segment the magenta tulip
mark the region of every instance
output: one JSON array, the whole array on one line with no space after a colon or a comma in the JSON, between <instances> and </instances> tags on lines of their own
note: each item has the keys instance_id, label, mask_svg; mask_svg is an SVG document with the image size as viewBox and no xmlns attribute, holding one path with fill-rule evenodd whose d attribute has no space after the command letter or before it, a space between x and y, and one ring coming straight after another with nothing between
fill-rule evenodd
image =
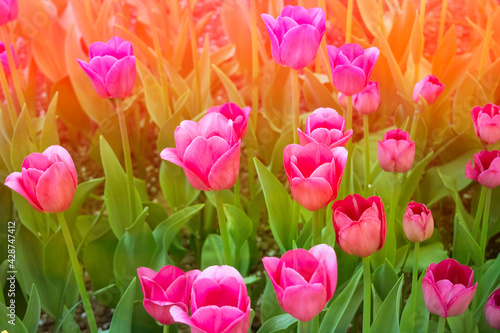
<instances>
[{"instance_id":1,"label":"magenta tulip","mask_svg":"<svg viewBox=\"0 0 500 333\"><path fill-rule=\"evenodd\" d=\"M428 75L422 80L416 83L414 87L413 94L413 100L416 104L420 100L420 96L424 98L428 104L433 104L439 97L446 87L441 83L438 78L432 75Z\"/></svg>"},{"instance_id":2,"label":"magenta tulip","mask_svg":"<svg viewBox=\"0 0 500 333\"><path fill-rule=\"evenodd\" d=\"M212 266L205 269L197 278L193 284L191 296L191 317L180 306L174 306L170 309L170 313L175 321L189 325L192 333L247 333L250 325L250 313L251 315L250 300L245 283L241 275L235 268L228 266Z\"/></svg>"},{"instance_id":3,"label":"magenta tulip","mask_svg":"<svg viewBox=\"0 0 500 333\"><path fill-rule=\"evenodd\" d=\"M279 303L283 310L291 315L295 318L302 321L310 321L319 314L335 292L337 280L337 261L335 252L332 247L325 244L320 244L313 247L308 251L300 248L286 252L280 259L273 257L266 257L262 259L266 271L272 283Z\"/></svg>"},{"instance_id":4,"label":"magenta tulip","mask_svg":"<svg viewBox=\"0 0 500 333\"><path fill-rule=\"evenodd\" d=\"M381 197L373 196L366 199L357 194L346 196L346 199L335 201L332 207L333 215L333 224L337 243L346 253L362 257L367 257L381 249L385 243L387 226L384 208Z\"/></svg>"},{"instance_id":5,"label":"magenta tulip","mask_svg":"<svg viewBox=\"0 0 500 333\"><path fill-rule=\"evenodd\" d=\"M74 163L70 155L67 150L60 146L55 145L49 147L42 153L32 153L25 158L22 165L22 172L15 172L11 174L6 178L5 185L9 187L24 197L36 211L41 212L57 213L67 210L72 203L77 184L77 175Z\"/></svg>"},{"instance_id":6,"label":"magenta tulip","mask_svg":"<svg viewBox=\"0 0 500 333\"><path fill-rule=\"evenodd\" d=\"M132 44L123 40L119 37L115 36L105 43L101 42L96 42L90 45L89 52L90 59L89 63L76 59L84 71L85 71L98 95L103 98L124 98L129 96L135 84L136 78L136 61L133 52Z\"/></svg>"},{"instance_id":7,"label":"magenta tulip","mask_svg":"<svg viewBox=\"0 0 500 333\"><path fill-rule=\"evenodd\" d=\"M262 14L261 16L265 24L271 40L271 49L274 60L280 65L289 67L298 70L308 66L315 58L322 38L325 31L325 14L323 8L312 8L307 10L300 6L292 6L288 5L282 10L281 15L275 19L271 16L267 14Z\"/></svg>"},{"instance_id":8,"label":"magenta tulip","mask_svg":"<svg viewBox=\"0 0 500 333\"><path fill-rule=\"evenodd\" d=\"M431 313L436 314L444 318L456 316L460 315L466 310L474 295L477 284L473 285L473 278L474 272L470 267L459 264L455 259L446 259L437 264L434 263L429 266L422 281L422 290L426 307Z\"/></svg>"},{"instance_id":9,"label":"magenta tulip","mask_svg":"<svg viewBox=\"0 0 500 333\"><path fill-rule=\"evenodd\" d=\"M489 103L483 107L478 106L474 107L471 111L471 115L473 122L475 132L478 138L484 141L489 144L494 144L500 141L500 108L493 104Z\"/></svg>"},{"instance_id":10,"label":"magenta tulip","mask_svg":"<svg viewBox=\"0 0 500 333\"><path fill-rule=\"evenodd\" d=\"M369 81L365 89L353 96L353 102L354 108L358 111L363 114L369 114L375 112L378 108L380 102L380 98L378 82L373 81Z\"/></svg>"},{"instance_id":11,"label":"magenta tulip","mask_svg":"<svg viewBox=\"0 0 500 333\"><path fill-rule=\"evenodd\" d=\"M232 121L234 129L239 139L245 137L249 117L251 111L250 107L244 107L242 110L236 103L226 103L219 106L215 106L208 109L206 113L219 113L226 117L227 119Z\"/></svg>"},{"instance_id":12,"label":"magenta tulip","mask_svg":"<svg viewBox=\"0 0 500 333\"><path fill-rule=\"evenodd\" d=\"M409 241L414 242L422 242L428 239L432 236L434 228L434 222L433 218L432 213L424 204L417 203L412 201L408 205L405 213L403 217L403 228L406 236Z\"/></svg>"},{"instance_id":13,"label":"magenta tulip","mask_svg":"<svg viewBox=\"0 0 500 333\"><path fill-rule=\"evenodd\" d=\"M233 122L218 112L210 112L197 123L189 120L182 121L175 131L174 136L177 148L165 148L161 153L162 158L183 168L190 183L196 189L205 191L230 189L235 183L239 172L240 148L241 141L233 128Z\"/></svg>"},{"instance_id":14,"label":"magenta tulip","mask_svg":"<svg viewBox=\"0 0 500 333\"><path fill-rule=\"evenodd\" d=\"M19 6L18 5L18 0L0 0L0 25L3 25L7 23L16 19L18 15Z\"/></svg>"},{"instance_id":15,"label":"magenta tulip","mask_svg":"<svg viewBox=\"0 0 500 333\"><path fill-rule=\"evenodd\" d=\"M485 308L485 315L487 322L493 329L500 330L500 288L491 294L486 303Z\"/></svg>"},{"instance_id":16,"label":"magenta tulip","mask_svg":"<svg viewBox=\"0 0 500 333\"><path fill-rule=\"evenodd\" d=\"M174 266L167 265L160 269L158 273L151 269L144 267L138 268L137 273L139 277L144 297L143 303L144 307L149 314L159 322L164 325L169 325L175 323L170 313L171 306L177 306L187 313L191 296L191 289L194 281L201 272L198 270L193 270L185 273L180 269Z\"/></svg>"},{"instance_id":17,"label":"magenta tulip","mask_svg":"<svg viewBox=\"0 0 500 333\"><path fill-rule=\"evenodd\" d=\"M305 133L298 129L297 130L300 144L304 146L311 142L322 143L329 147L331 149L338 146L345 146L346 142L351 138L353 132L352 129L345 131L345 121L343 117L338 114L338 112L330 108L318 108L307 118L306 122Z\"/></svg>"},{"instance_id":18,"label":"magenta tulip","mask_svg":"<svg viewBox=\"0 0 500 333\"><path fill-rule=\"evenodd\" d=\"M9 65L7 51L3 42L0 42L0 61L4 71L7 75L11 73L10 67ZM14 60L14 64L17 69L19 66L19 58L13 47L11 43L11 48Z\"/></svg>"},{"instance_id":19,"label":"magenta tulip","mask_svg":"<svg viewBox=\"0 0 500 333\"><path fill-rule=\"evenodd\" d=\"M340 49L330 45L326 46L331 66L333 83L337 90L347 96L351 96L361 92L367 85L374 66L379 56L380 52L378 48L374 47L363 49L360 45L347 43L340 48Z\"/></svg>"},{"instance_id":20,"label":"magenta tulip","mask_svg":"<svg viewBox=\"0 0 500 333\"><path fill-rule=\"evenodd\" d=\"M303 146L293 144L286 146L283 154L284 166L294 199L305 208L311 211L315 211L325 207L333 200L337 197L338 190L342 177L347 159L347 150L342 147L337 147L330 150L326 145L313 142Z\"/></svg>"},{"instance_id":21,"label":"magenta tulip","mask_svg":"<svg viewBox=\"0 0 500 333\"><path fill-rule=\"evenodd\" d=\"M385 133L383 140L379 140L378 147L378 157L381 168L386 171L391 172L405 173L410 170L414 161L415 153L415 141L410 141L410 135L405 131L398 129L393 129Z\"/></svg>"},{"instance_id":22,"label":"magenta tulip","mask_svg":"<svg viewBox=\"0 0 500 333\"><path fill-rule=\"evenodd\" d=\"M466 164L465 170L465 174L466 178L477 181L482 185L489 188L494 188L500 185L500 151L496 150L490 151L484 150L474 155L474 160L475 164L473 168L471 160Z\"/></svg>"}]
</instances>

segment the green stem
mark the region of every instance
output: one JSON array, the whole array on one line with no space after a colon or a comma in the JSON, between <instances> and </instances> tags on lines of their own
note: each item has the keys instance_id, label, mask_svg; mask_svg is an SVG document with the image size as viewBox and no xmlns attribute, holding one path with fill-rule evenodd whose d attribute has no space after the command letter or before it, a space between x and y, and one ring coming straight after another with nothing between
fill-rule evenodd
<instances>
[{"instance_id":1,"label":"green stem","mask_svg":"<svg viewBox=\"0 0 500 333\"><path fill-rule=\"evenodd\" d=\"M342 190L343 190L341 198L346 196L352 193L351 188L352 187L351 180L351 174L352 152L352 139L347 142L346 147L348 154L346 164L344 171L342 186ZM345 117L346 119L346 126L345 130L347 131L352 128L352 108L353 110L352 101L352 96L347 96L347 108Z\"/></svg>"},{"instance_id":2,"label":"green stem","mask_svg":"<svg viewBox=\"0 0 500 333\"><path fill-rule=\"evenodd\" d=\"M253 148L250 148L247 150L248 154L247 158L248 160L248 177L249 177L248 181L250 192L250 197L252 200L255 196L255 167L253 162L254 152Z\"/></svg>"},{"instance_id":3,"label":"green stem","mask_svg":"<svg viewBox=\"0 0 500 333\"><path fill-rule=\"evenodd\" d=\"M312 328L312 321L305 322L303 321L299 321L297 332L300 333L310 333Z\"/></svg>"},{"instance_id":4,"label":"green stem","mask_svg":"<svg viewBox=\"0 0 500 333\"><path fill-rule=\"evenodd\" d=\"M215 191L216 204L217 212L219 223L220 231L225 259L225 263L230 266L232 266L232 261L230 245L229 240L229 232L227 226L226 219L224 211L222 193L221 191Z\"/></svg>"},{"instance_id":5,"label":"green stem","mask_svg":"<svg viewBox=\"0 0 500 333\"><path fill-rule=\"evenodd\" d=\"M370 324L371 302L371 284L370 269L369 256L362 258L363 264L364 288L363 311L363 333L369 333L370 329Z\"/></svg>"},{"instance_id":6,"label":"green stem","mask_svg":"<svg viewBox=\"0 0 500 333\"><path fill-rule=\"evenodd\" d=\"M481 218L483 213L486 195L487 189L485 186L481 186L481 189L480 196L477 209L473 228L472 236L476 239L476 238L478 234L481 222Z\"/></svg>"},{"instance_id":7,"label":"green stem","mask_svg":"<svg viewBox=\"0 0 500 333\"><path fill-rule=\"evenodd\" d=\"M386 252L386 256L393 265L395 263L396 243L395 235L394 226L395 213L398 200L397 183L398 173L394 172L393 185L391 197L390 210L388 223L387 228L387 241L386 248L388 252Z\"/></svg>"},{"instance_id":8,"label":"green stem","mask_svg":"<svg viewBox=\"0 0 500 333\"><path fill-rule=\"evenodd\" d=\"M297 71L291 68L291 74L292 96L292 124L293 142L297 145L299 142L297 130L299 126L299 95L298 78Z\"/></svg>"},{"instance_id":9,"label":"green stem","mask_svg":"<svg viewBox=\"0 0 500 333\"><path fill-rule=\"evenodd\" d=\"M412 280L412 286L411 293L413 294L412 303L412 309L411 313L413 314L412 318L416 318L417 293L418 273L418 263L419 247L420 243L419 242L415 242L414 254L414 258ZM415 324L411 324L411 333L413 333L415 328Z\"/></svg>"},{"instance_id":10,"label":"green stem","mask_svg":"<svg viewBox=\"0 0 500 333\"><path fill-rule=\"evenodd\" d=\"M57 214L57 215L62 231L66 244L78 287L82 300L87 317L91 333L97 333L98 331L92 308L87 293L85 285L83 278L83 273L79 263L70 232L67 225L65 217L63 211Z\"/></svg>"},{"instance_id":11,"label":"green stem","mask_svg":"<svg viewBox=\"0 0 500 333\"><path fill-rule=\"evenodd\" d=\"M487 240L488 227L489 221L489 217L491 202L491 191L492 191L489 187L486 192L486 198L484 210L482 227L481 234L481 240L480 242L483 258L484 261L485 259Z\"/></svg>"},{"instance_id":12,"label":"green stem","mask_svg":"<svg viewBox=\"0 0 500 333\"><path fill-rule=\"evenodd\" d=\"M313 211L312 222L313 220L313 245L317 245L322 243L322 232L323 226L322 215L322 209L318 209L320 210Z\"/></svg>"},{"instance_id":13,"label":"green stem","mask_svg":"<svg viewBox=\"0 0 500 333\"><path fill-rule=\"evenodd\" d=\"M169 329L170 325L164 325L163 329L163 333L169 333Z\"/></svg>"},{"instance_id":14,"label":"green stem","mask_svg":"<svg viewBox=\"0 0 500 333\"><path fill-rule=\"evenodd\" d=\"M238 176L234 186L234 195L235 205L240 208L241 208L240 193L240 180L239 176Z\"/></svg>"},{"instance_id":15,"label":"green stem","mask_svg":"<svg viewBox=\"0 0 500 333\"><path fill-rule=\"evenodd\" d=\"M442 317L439 317L438 328L437 333L444 333L445 329L445 325L446 319Z\"/></svg>"},{"instance_id":16,"label":"green stem","mask_svg":"<svg viewBox=\"0 0 500 333\"><path fill-rule=\"evenodd\" d=\"M369 197L370 191L370 156L369 135L369 117L365 113L364 118L364 130L365 152L365 195Z\"/></svg>"},{"instance_id":17,"label":"green stem","mask_svg":"<svg viewBox=\"0 0 500 333\"><path fill-rule=\"evenodd\" d=\"M410 134L410 139L411 141L415 140L415 139L417 124L419 122L420 114L420 103L417 103L413 117L413 119Z\"/></svg>"}]
</instances>

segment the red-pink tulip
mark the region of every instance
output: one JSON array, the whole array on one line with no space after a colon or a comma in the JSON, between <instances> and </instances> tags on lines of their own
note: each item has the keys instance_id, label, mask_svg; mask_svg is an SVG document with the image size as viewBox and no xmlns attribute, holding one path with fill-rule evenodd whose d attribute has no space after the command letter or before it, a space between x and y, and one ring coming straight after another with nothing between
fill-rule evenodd
<instances>
[{"instance_id":1,"label":"red-pink tulip","mask_svg":"<svg viewBox=\"0 0 500 333\"><path fill-rule=\"evenodd\" d=\"M434 222L433 218L432 213L424 204L418 203L412 201L408 205L405 213L403 217L403 227L405 234L409 241L414 242L422 242L428 239L432 236L434 228Z\"/></svg>"},{"instance_id":2,"label":"red-pink tulip","mask_svg":"<svg viewBox=\"0 0 500 333\"><path fill-rule=\"evenodd\" d=\"M170 313L171 306L177 306L187 313L191 296L191 290L193 282L200 273L200 270L193 270L185 273L180 269L174 266L167 265L160 269L158 273L149 268L143 267L138 268L137 272L141 285L144 297L143 303L144 307L149 314L159 322L164 325L169 325L175 323Z\"/></svg>"},{"instance_id":3,"label":"red-pink tulip","mask_svg":"<svg viewBox=\"0 0 500 333\"><path fill-rule=\"evenodd\" d=\"M283 154L284 166L294 199L305 208L311 211L315 211L325 207L333 200L337 197L338 190L342 177L347 159L347 150L342 147L337 147L330 150L326 145L313 142L303 146L293 144L286 146Z\"/></svg>"},{"instance_id":4,"label":"red-pink tulip","mask_svg":"<svg viewBox=\"0 0 500 333\"><path fill-rule=\"evenodd\" d=\"M472 166L472 162L469 160L465 167L465 174L466 178L477 181L482 185L489 188L494 188L500 185L500 151L496 150L490 151L484 150L479 152L474 155L474 167Z\"/></svg>"},{"instance_id":5,"label":"red-pink tulip","mask_svg":"<svg viewBox=\"0 0 500 333\"><path fill-rule=\"evenodd\" d=\"M353 132L352 129L345 131L345 121L343 117L339 115L336 110L329 108L318 108L307 118L306 122L305 133L298 129L297 130L300 144L304 146L311 142L322 143L329 147L331 149L338 146L345 146L346 142L351 138Z\"/></svg>"},{"instance_id":6,"label":"red-pink tulip","mask_svg":"<svg viewBox=\"0 0 500 333\"><path fill-rule=\"evenodd\" d=\"M105 43L101 42L96 42L90 45L89 52L90 59L89 63L78 59L77 60L81 67L85 71L98 95L103 98L124 98L129 96L135 84L136 78L136 61L133 52L132 43L123 40L119 37L115 36Z\"/></svg>"},{"instance_id":7,"label":"red-pink tulip","mask_svg":"<svg viewBox=\"0 0 500 333\"><path fill-rule=\"evenodd\" d=\"M212 266L205 269L197 278L193 284L191 296L191 317L180 307L174 306L169 310L175 321L191 326L191 332L196 333L247 333L250 325L250 313L251 315L250 301L245 283L241 275L235 268L228 266Z\"/></svg>"},{"instance_id":8,"label":"red-pink tulip","mask_svg":"<svg viewBox=\"0 0 500 333\"><path fill-rule=\"evenodd\" d=\"M346 196L346 199L335 201L332 207L333 215L333 224L337 243L346 253L362 257L366 257L380 250L385 243L387 226L384 208L381 197L373 196L366 199L357 194Z\"/></svg>"},{"instance_id":9,"label":"red-pink tulip","mask_svg":"<svg viewBox=\"0 0 500 333\"><path fill-rule=\"evenodd\" d=\"M265 24L271 40L271 49L273 58L278 64L298 70L308 66L315 58L322 38L325 31L325 14L323 8L312 8L307 10L300 6L292 6L288 5L282 10L281 15L275 19L271 16L267 14L262 14L261 16Z\"/></svg>"},{"instance_id":10,"label":"red-pink tulip","mask_svg":"<svg viewBox=\"0 0 500 333\"><path fill-rule=\"evenodd\" d=\"M420 100L420 96L424 98L428 104L433 104L439 97L446 87L441 83L437 77L432 75L428 75L423 79L415 84L413 92L413 100L416 104Z\"/></svg>"},{"instance_id":11,"label":"red-pink tulip","mask_svg":"<svg viewBox=\"0 0 500 333\"><path fill-rule=\"evenodd\" d=\"M500 330L500 288L491 294L486 303L485 308L485 315L487 322L493 329Z\"/></svg>"},{"instance_id":12,"label":"red-pink tulip","mask_svg":"<svg viewBox=\"0 0 500 333\"><path fill-rule=\"evenodd\" d=\"M471 111L471 115L473 122L475 132L478 138L484 141L489 144L494 144L500 141L500 108L493 104L489 103L483 107L478 106L474 107Z\"/></svg>"},{"instance_id":13,"label":"red-pink tulip","mask_svg":"<svg viewBox=\"0 0 500 333\"><path fill-rule=\"evenodd\" d=\"M6 178L5 185L9 187L24 197L36 211L41 212L57 213L67 210L72 203L77 184L77 175L74 163L70 155L67 150L60 146L55 145L49 147L42 153L32 153L25 158L22 165L22 172L15 172L11 174Z\"/></svg>"},{"instance_id":14,"label":"red-pink tulip","mask_svg":"<svg viewBox=\"0 0 500 333\"><path fill-rule=\"evenodd\" d=\"M19 6L18 5L18 0L0 0L0 25L3 25L7 23L16 19L18 15Z\"/></svg>"},{"instance_id":15,"label":"red-pink tulip","mask_svg":"<svg viewBox=\"0 0 500 333\"><path fill-rule=\"evenodd\" d=\"M434 263L429 266L422 281L422 290L426 307L431 313L436 314L444 318L456 316L460 315L466 310L474 295L477 284L473 285L473 278L474 272L470 267L459 264L455 259L446 259L437 264Z\"/></svg>"},{"instance_id":16,"label":"red-pink tulip","mask_svg":"<svg viewBox=\"0 0 500 333\"><path fill-rule=\"evenodd\" d=\"M302 321L310 321L322 311L325 305L331 298L335 292L337 280L337 261L335 251L329 246L325 244L320 244L313 247L308 251L300 248L286 252L280 259L273 257L267 257L263 258L264 267L272 283L279 303L283 310L291 315L295 318Z\"/></svg>"},{"instance_id":17,"label":"red-pink tulip","mask_svg":"<svg viewBox=\"0 0 500 333\"><path fill-rule=\"evenodd\" d=\"M379 56L380 52L378 48L374 47L363 49L360 45L347 43L343 45L340 49L330 45L326 46L331 66L333 83L337 90L347 96L351 96L360 92L366 87L374 66Z\"/></svg>"},{"instance_id":18,"label":"red-pink tulip","mask_svg":"<svg viewBox=\"0 0 500 333\"><path fill-rule=\"evenodd\" d=\"M389 172L393 172L404 173L410 170L414 161L415 153L415 142L410 140L410 135L405 131L398 129L394 129L385 133L383 140L379 140L378 147L378 159L382 169Z\"/></svg>"},{"instance_id":19,"label":"red-pink tulip","mask_svg":"<svg viewBox=\"0 0 500 333\"><path fill-rule=\"evenodd\" d=\"M233 128L233 122L218 112L211 112L202 118L198 123L188 120L182 121L175 131L174 136L177 148L165 148L161 153L162 158L183 168L190 183L196 189L205 191L230 189L235 183L239 172L240 148L241 141Z\"/></svg>"},{"instance_id":20,"label":"red-pink tulip","mask_svg":"<svg viewBox=\"0 0 500 333\"><path fill-rule=\"evenodd\" d=\"M9 65L7 51L4 43L0 41L0 61L4 71L7 75L11 73L10 67ZM19 58L13 47L11 43L11 48L14 60L14 64L17 69L19 66Z\"/></svg>"},{"instance_id":21,"label":"red-pink tulip","mask_svg":"<svg viewBox=\"0 0 500 333\"><path fill-rule=\"evenodd\" d=\"M219 113L226 117L227 119L232 121L234 129L239 139L245 137L249 117L251 111L250 107L244 107L242 110L236 103L225 103L220 106L216 106L212 107L207 110L207 114L212 113Z\"/></svg>"},{"instance_id":22,"label":"red-pink tulip","mask_svg":"<svg viewBox=\"0 0 500 333\"><path fill-rule=\"evenodd\" d=\"M358 111L363 114L369 114L375 112L378 108L380 102L380 98L378 82L373 81L369 81L365 89L353 96L353 102L354 108Z\"/></svg>"}]
</instances>

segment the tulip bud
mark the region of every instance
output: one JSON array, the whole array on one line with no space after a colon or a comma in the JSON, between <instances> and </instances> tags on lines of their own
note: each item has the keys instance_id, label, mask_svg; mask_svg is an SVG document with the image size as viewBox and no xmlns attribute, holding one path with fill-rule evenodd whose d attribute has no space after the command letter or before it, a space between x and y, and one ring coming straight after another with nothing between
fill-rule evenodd
<instances>
[{"instance_id":1,"label":"tulip bud","mask_svg":"<svg viewBox=\"0 0 500 333\"><path fill-rule=\"evenodd\" d=\"M477 181L482 185L489 188L494 188L500 185L500 151L496 150L490 151L484 150L474 155L474 160L475 164L473 168L471 160L466 164L465 170L465 174L466 178Z\"/></svg>"},{"instance_id":2,"label":"tulip bud","mask_svg":"<svg viewBox=\"0 0 500 333\"><path fill-rule=\"evenodd\" d=\"M212 113L219 113L226 117L229 121L230 119L233 123L233 127L239 139L243 138L246 133L247 125L251 110L250 107L244 107L242 110L236 103L225 103L220 106L216 106L209 108L206 112L207 114Z\"/></svg>"},{"instance_id":3,"label":"tulip bud","mask_svg":"<svg viewBox=\"0 0 500 333\"><path fill-rule=\"evenodd\" d=\"M366 88L359 93L353 96L353 102L354 108L358 111L363 114L369 114L375 112L378 108L380 101L380 97L378 83L379 82L371 81L367 84Z\"/></svg>"},{"instance_id":4,"label":"tulip bud","mask_svg":"<svg viewBox=\"0 0 500 333\"><path fill-rule=\"evenodd\" d=\"M4 25L7 23L16 19L18 15L19 6L18 5L18 0L0 0L0 25Z\"/></svg>"},{"instance_id":5,"label":"tulip bud","mask_svg":"<svg viewBox=\"0 0 500 333\"><path fill-rule=\"evenodd\" d=\"M416 104L420 99L420 95L426 100L427 104L433 104L439 97L444 90L445 86L441 83L437 77L432 75L428 75L422 80L416 83L414 87L413 96L413 100Z\"/></svg>"},{"instance_id":6,"label":"tulip bud","mask_svg":"<svg viewBox=\"0 0 500 333\"><path fill-rule=\"evenodd\" d=\"M8 59L7 51L4 43L0 41L0 61L5 73L7 76L11 72L9 64ZM17 54L14 49L13 45L11 43L11 48L14 60L14 64L17 69L19 66L19 58Z\"/></svg>"},{"instance_id":7,"label":"tulip bud","mask_svg":"<svg viewBox=\"0 0 500 333\"><path fill-rule=\"evenodd\" d=\"M410 202L407 207L406 211L403 217L403 227L405 234L409 241L414 242L422 242L428 239L432 236L434 225L433 217L431 211L423 204L418 203L414 202Z\"/></svg>"},{"instance_id":8,"label":"tulip bud","mask_svg":"<svg viewBox=\"0 0 500 333\"><path fill-rule=\"evenodd\" d=\"M340 146L345 146L346 142L351 138L353 132L352 129L345 131L345 119L337 113L334 109L328 108L318 108L307 118L306 122L305 133L298 129L297 130L301 146L304 146L311 142L322 143L329 147L331 149Z\"/></svg>"},{"instance_id":9,"label":"tulip bud","mask_svg":"<svg viewBox=\"0 0 500 333\"><path fill-rule=\"evenodd\" d=\"M486 303L485 308L485 315L487 322L493 329L500 330L500 288L491 294Z\"/></svg>"},{"instance_id":10,"label":"tulip bud","mask_svg":"<svg viewBox=\"0 0 500 333\"><path fill-rule=\"evenodd\" d=\"M483 107L478 106L474 107L471 111L471 115L473 122L475 132L478 138L484 141L489 144L494 144L500 141L500 108L493 104L489 103Z\"/></svg>"},{"instance_id":11,"label":"tulip bud","mask_svg":"<svg viewBox=\"0 0 500 333\"><path fill-rule=\"evenodd\" d=\"M381 168L385 171L403 173L408 172L411 168L414 160L415 152L415 142L410 142L410 135L405 131L398 129L394 129L385 133L383 140L379 140L378 147L378 157Z\"/></svg>"}]
</instances>

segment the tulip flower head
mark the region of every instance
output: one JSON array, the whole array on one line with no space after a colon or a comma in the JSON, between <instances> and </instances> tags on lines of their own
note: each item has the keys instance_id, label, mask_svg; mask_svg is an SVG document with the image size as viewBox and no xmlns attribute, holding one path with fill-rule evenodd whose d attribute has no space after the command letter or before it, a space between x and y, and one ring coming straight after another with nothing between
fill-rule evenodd
<instances>
[{"instance_id":1,"label":"tulip flower head","mask_svg":"<svg viewBox=\"0 0 500 333\"><path fill-rule=\"evenodd\" d=\"M321 312L326 304L331 298L335 292L337 280L337 261L335 252L332 247L325 244L320 244L313 247L308 251L300 248L286 252L280 259L273 257L267 257L263 258L264 267L272 283L279 303L283 310L301 321L310 321Z\"/></svg>"},{"instance_id":2,"label":"tulip flower head","mask_svg":"<svg viewBox=\"0 0 500 333\"><path fill-rule=\"evenodd\" d=\"M434 222L432 212L423 204L418 203L414 202L410 202L407 207L406 211L403 217L403 227L405 234L409 241L414 242L422 242L428 239L432 236L434 227Z\"/></svg>"},{"instance_id":3,"label":"tulip flower head","mask_svg":"<svg viewBox=\"0 0 500 333\"><path fill-rule=\"evenodd\" d=\"M4 43L0 41L0 61L5 73L7 76L11 72L8 60L7 51ZM17 54L14 49L13 45L11 43L11 48L14 60L14 64L17 69L19 66L19 58Z\"/></svg>"},{"instance_id":4,"label":"tulip flower head","mask_svg":"<svg viewBox=\"0 0 500 333\"><path fill-rule=\"evenodd\" d=\"M212 113L219 113L226 117L228 120L232 120L234 129L239 139L245 137L249 117L251 111L250 107L240 108L237 104L233 103L225 103L220 106L216 106L209 108L206 112L207 114Z\"/></svg>"},{"instance_id":5,"label":"tulip flower head","mask_svg":"<svg viewBox=\"0 0 500 333\"><path fill-rule=\"evenodd\" d=\"M330 108L318 108L307 118L306 122L305 133L298 129L297 130L300 144L304 146L311 142L322 143L329 147L331 149L338 146L345 146L346 142L351 138L353 132L352 129L345 131L345 121L343 117L338 114L338 112Z\"/></svg>"},{"instance_id":6,"label":"tulip flower head","mask_svg":"<svg viewBox=\"0 0 500 333\"><path fill-rule=\"evenodd\" d=\"M500 288L491 294L486 303L485 308L485 315L487 322L492 329L500 330Z\"/></svg>"},{"instance_id":7,"label":"tulip flower head","mask_svg":"<svg viewBox=\"0 0 500 333\"><path fill-rule=\"evenodd\" d=\"M96 42L90 45L89 52L90 59L89 63L78 59L77 61L88 76L94 88L99 96L103 98L124 98L130 95L135 84L136 78L136 61L133 52L132 43L123 40L119 37L115 36L105 43L101 42Z\"/></svg>"},{"instance_id":8,"label":"tulip flower head","mask_svg":"<svg viewBox=\"0 0 500 333\"><path fill-rule=\"evenodd\" d=\"M22 164L22 172L15 172L11 174L6 178L5 185L9 187L24 197L36 211L44 213L56 213L66 211L72 203L77 184L77 176L74 163L70 155L67 150L60 146L55 145L49 147L42 153L32 153L25 158Z\"/></svg>"},{"instance_id":9,"label":"tulip flower head","mask_svg":"<svg viewBox=\"0 0 500 333\"><path fill-rule=\"evenodd\" d=\"M18 15L19 6L18 5L18 0L0 0L0 25L3 25L7 23L16 19Z\"/></svg>"},{"instance_id":10,"label":"tulip flower head","mask_svg":"<svg viewBox=\"0 0 500 333\"><path fill-rule=\"evenodd\" d=\"M466 165L465 170L465 174L466 178L477 181L482 185L489 188L494 188L500 185L500 151L496 150L490 151L484 150L474 155L474 168L470 160Z\"/></svg>"},{"instance_id":11,"label":"tulip flower head","mask_svg":"<svg viewBox=\"0 0 500 333\"><path fill-rule=\"evenodd\" d=\"M444 318L461 315L467 308L473 298L477 284L473 285L473 280L474 272L470 267L459 264L455 259L446 259L437 264L434 263L429 266L422 281L422 290L426 307L431 313L436 314Z\"/></svg>"},{"instance_id":12,"label":"tulip flower head","mask_svg":"<svg viewBox=\"0 0 500 333\"><path fill-rule=\"evenodd\" d=\"M410 170L414 161L415 153L415 141L410 141L410 135L405 131L398 129L393 129L385 133L383 140L379 140L378 147L378 158L381 168L386 171L391 172L405 173Z\"/></svg>"},{"instance_id":13,"label":"tulip flower head","mask_svg":"<svg viewBox=\"0 0 500 333\"><path fill-rule=\"evenodd\" d=\"M380 102L380 98L378 82L373 81L369 81L365 89L353 96L353 104L355 109L359 112L363 114L369 114L375 112L378 108Z\"/></svg>"},{"instance_id":14,"label":"tulip flower head","mask_svg":"<svg viewBox=\"0 0 500 333\"><path fill-rule=\"evenodd\" d=\"M420 99L420 96L424 98L429 105L434 103L439 97L444 90L445 86L441 83L437 77L432 75L428 75L423 79L415 84L412 97L414 102L418 103Z\"/></svg>"},{"instance_id":15,"label":"tulip flower head","mask_svg":"<svg viewBox=\"0 0 500 333\"><path fill-rule=\"evenodd\" d=\"M474 107L471 111L471 115L473 122L475 132L478 138L485 142L489 144L494 144L500 141L500 107L493 104L489 103L483 107L478 106Z\"/></svg>"},{"instance_id":16,"label":"tulip flower head","mask_svg":"<svg viewBox=\"0 0 500 333\"><path fill-rule=\"evenodd\" d=\"M325 31L325 14L323 8L316 8L306 9L300 6L289 6L284 8L279 16L275 19L268 14L262 14L261 16L265 24L271 40L271 49L274 60L280 65L289 67L297 70L305 68L314 61L322 38Z\"/></svg>"}]
</instances>

